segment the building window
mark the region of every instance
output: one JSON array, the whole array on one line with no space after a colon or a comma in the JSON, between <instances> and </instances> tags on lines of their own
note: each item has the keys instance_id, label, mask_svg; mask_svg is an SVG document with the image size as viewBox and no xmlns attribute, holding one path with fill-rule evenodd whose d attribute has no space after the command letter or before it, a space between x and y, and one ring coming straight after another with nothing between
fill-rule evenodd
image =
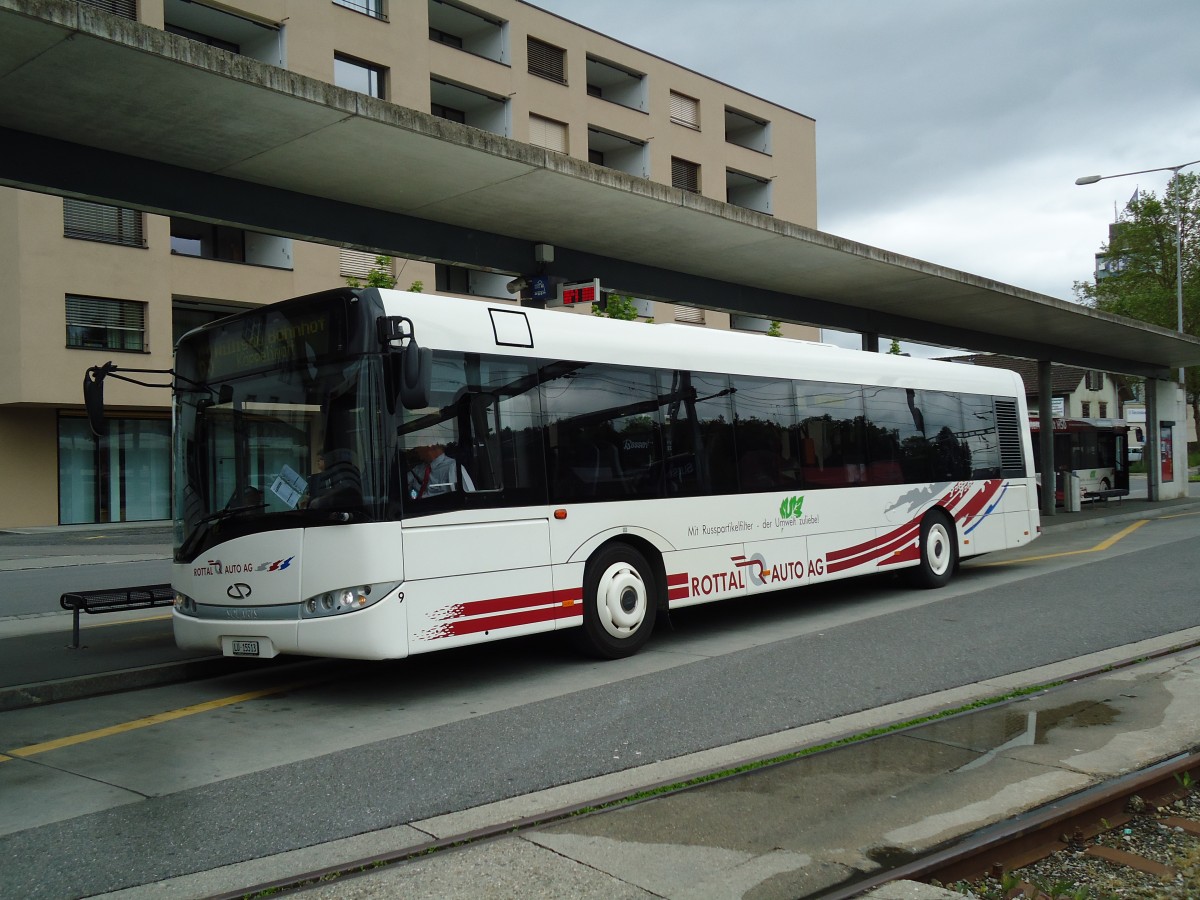
<instances>
[{"instance_id":1,"label":"building window","mask_svg":"<svg viewBox=\"0 0 1200 900\"><path fill-rule=\"evenodd\" d=\"M1085 386L1087 390L1094 391L1102 390L1104 386L1104 373L1097 370L1087 370L1085 378Z\"/></svg>"},{"instance_id":2,"label":"building window","mask_svg":"<svg viewBox=\"0 0 1200 900\"><path fill-rule=\"evenodd\" d=\"M236 227L217 225L173 216L170 220L171 254L227 262L245 263L279 269L291 269L293 261L291 239L248 231Z\"/></svg>"},{"instance_id":3,"label":"building window","mask_svg":"<svg viewBox=\"0 0 1200 900\"><path fill-rule=\"evenodd\" d=\"M506 25L504 21L444 0L428 0L428 34L431 41L503 64L507 63L507 48Z\"/></svg>"},{"instance_id":4,"label":"building window","mask_svg":"<svg viewBox=\"0 0 1200 900\"><path fill-rule=\"evenodd\" d=\"M275 65L285 65L285 50L282 30L278 24L268 24L219 9L214 5L188 0L162 0L160 5L164 19L163 30L206 45Z\"/></svg>"},{"instance_id":5,"label":"building window","mask_svg":"<svg viewBox=\"0 0 1200 900\"><path fill-rule=\"evenodd\" d=\"M1098 414L1099 418L1107 418L1108 414L1108 405L1106 401L1098 401Z\"/></svg>"},{"instance_id":6,"label":"building window","mask_svg":"<svg viewBox=\"0 0 1200 900\"><path fill-rule=\"evenodd\" d=\"M334 85L381 99L385 98L385 77L386 69L375 65L340 54L335 54L334 63Z\"/></svg>"},{"instance_id":7,"label":"building window","mask_svg":"<svg viewBox=\"0 0 1200 900\"><path fill-rule=\"evenodd\" d=\"M1081 418L1090 418L1091 412L1091 405L1090 401L1081 401Z\"/></svg>"},{"instance_id":8,"label":"building window","mask_svg":"<svg viewBox=\"0 0 1200 900\"><path fill-rule=\"evenodd\" d=\"M430 79L430 112L435 116L493 133L508 136L510 131L507 99L437 77Z\"/></svg>"},{"instance_id":9,"label":"building window","mask_svg":"<svg viewBox=\"0 0 1200 900\"><path fill-rule=\"evenodd\" d=\"M727 168L726 173L726 201L733 205L771 215L771 184L769 180Z\"/></svg>"},{"instance_id":10,"label":"building window","mask_svg":"<svg viewBox=\"0 0 1200 900\"><path fill-rule=\"evenodd\" d=\"M169 33L184 37L199 43L236 54L240 54L240 47L238 43L169 23L164 25L164 30Z\"/></svg>"},{"instance_id":11,"label":"building window","mask_svg":"<svg viewBox=\"0 0 1200 900\"><path fill-rule=\"evenodd\" d=\"M589 125L588 134L588 161L639 177L648 176L646 146L644 142Z\"/></svg>"},{"instance_id":12,"label":"building window","mask_svg":"<svg viewBox=\"0 0 1200 900\"><path fill-rule=\"evenodd\" d=\"M245 262L245 233L242 229L173 217L170 220L171 250L173 254L233 262Z\"/></svg>"},{"instance_id":13,"label":"building window","mask_svg":"<svg viewBox=\"0 0 1200 900\"><path fill-rule=\"evenodd\" d=\"M435 269L435 289L440 293L445 293L466 295L470 294L470 273L468 269L462 267L440 264L436 264Z\"/></svg>"},{"instance_id":14,"label":"building window","mask_svg":"<svg viewBox=\"0 0 1200 900\"><path fill-rule=\"evenodd\" d=\"M564 154L568 153L568 126L564 123L531 114L529 129L529 143L547 149Z\"/></svg>"},{"instance_id":15,"label":"building window","mask_svg":"<svg viewBox=\"0 0 1200 900\"><path fill-rule=\"evenodd\" d=\"M644 74L588 55L586 59L587 85L588 95L631 108L643 112L646 107Z\"/></svg>"},{"instance_id":16,"label":"building window","mask_svg":"<svg viewBox=\"0 0 1200 900\"><path fill-rule=\"evenodd\" d=\"M97 349L132 352L142 352L146 350L145 333L145 318L146 304L140 302L68 295L66 299L66 347L80 349Z\"/></svg>"},{"instance_id":17,"label":"building window","mask_svg":"<svg viewBox=\"0 0 1200 900\"><path fill-rule=\"evenodd\" d=\"M433 116L461 124L466 124L466 111L457 109L434 102L431 102L431 106L430 111Z\"/></svg>"},{"instance_id":18,"label":"building window","mask_svg":"<svg viewBox=\"0 0 1200 900\"><path fill-rule=\"evenodd\" d=\"M64 236L70 238L103 242L135 247L145 247L143 214L137 210L69 198L64 198Z\"/></svg>"},{"instance_id":19,"label":"building window","mask_svg":"<svg viewBox=\"0 0 1200 900\"><path fill-rule=\"evenodd\" d=\"M671 162L672 172L672 186L694 193L700 192L700 164L673 157Z\"/></svg>"},{"instance_id":20,"label":"building window","mask_svg":"<svg viewBox=\"0 0 1200 900\"><path fill-rule=\"evenodd\" d=\"M463 49L463 40L459 36L442 31L436 28L430 27L429 32L430 40L458 49Z\"/></svg>"},{"instance_id":21,"label":"building window","mask_svg":"<svg viewBox=\"0 0 1200 900\"><path fill-rule=\"evenodd\" d=\"M705 324L705 310L701 308L696 308L676 305L674 311L674 317L676 322L703 325Z\"/></svg>"},{"instance_id":22,"label":"building window","mask_svg":"<svg viewBox=\"0 0 1200 900\"><path fill-rule=\"evenodd\" d=\"M386 16L383 9L383 0L332 0L337 5L348 8L380 20L386 20Z\"/></svg>"},{"instance_id":23,"label":"building window","mask_svg":"<svg viewBox=\"0 0 1200 900\"><path fill-rule=\"evenodd\" d=\"M725 124L725 141L764 154L770 154L770 122L726 107L724 112Z\"/></svg>"},{"instance_id":24,"label":"building window","mask_svg":"<svg viewBox=\"0 0 1200 900\"><path fill-rule=\"evenodd\" d=\"M527 39L528 67L529 73L562 84L567 84L566 73L566 51L562 49L530 37Z\"/></svg>"},{"instance_id":25,"label":"building window","mask_svg":"<svg viewBox=\"0 0 1200 900\"><path fill-rule=\"evenodd\" d=\"M98 441L92 435L86 418L62 416L58 421L58 488L60 525L167 520L171 518L170 497L171 474L170 457L170 420L164 419L108 418L108 436Z\"/></svg>"},{"instance_id":26,"label":"building window","mask_svg":"<svg viewBox=\"0 0 1200 900\"><path fill-rule=\"evenodd\" d=\"M81 0L84 4L98 8L113 15L136 21L137 17L136 0Z\"/></svg>"},{"instance_id":27,"label":"building window","mask_svg":"<svg viewBox=\"0 0 1200 900\"><path fill-rule=\"evenodd\" d=\"M671 122L698 130L700 129L700 119L699 100L685 95L671 91L669 109Z\"/></svg>"}]
</instances>

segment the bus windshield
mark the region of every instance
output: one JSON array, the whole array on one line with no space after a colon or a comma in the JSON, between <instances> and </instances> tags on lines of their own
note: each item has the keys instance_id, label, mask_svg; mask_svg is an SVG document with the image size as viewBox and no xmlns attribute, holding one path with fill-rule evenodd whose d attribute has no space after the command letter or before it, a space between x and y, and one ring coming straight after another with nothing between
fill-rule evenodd
<instances>
[{"instance_id":1,"label":"bus windshield","mask_svg":"<svg viewBox=\"0 0 1200 900\"><path fill-rule=\"evenodd\" d=\"M175 403L176 560L187 561L214 544L254 531L383 519L387 490L383 389L383 359L377 354L340 355L335 315L318 322L295 316L285 323L269 323L275 337L263 339L262 322L249 330L242 321L237 330L216 328L181 341L176 369L180 376ZM320 340L316 346L303 335L306 328ZM244 346L251 338L258 344L251 355Z\"/></svg>"}]
</instances>

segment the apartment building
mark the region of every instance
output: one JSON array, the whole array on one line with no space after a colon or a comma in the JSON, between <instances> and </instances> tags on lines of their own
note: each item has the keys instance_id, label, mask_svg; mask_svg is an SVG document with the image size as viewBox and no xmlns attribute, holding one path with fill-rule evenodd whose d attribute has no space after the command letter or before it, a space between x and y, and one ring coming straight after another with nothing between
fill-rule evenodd
<instances>
[{"instance_id":1,"label":"apartment building","mask_svg":"<svg viewBox=\"0 0 1200 900\"><path fill-rule=\"evenodd\" d=\"M89 5L177 35L450 120L806 226L816 227L815 130L812 119L517 0L212 0L88 0ZM163 520L171 517L169 392L108 381L111 434L96 442L83 415L80 384L86 367L112 360L122 367L169 368L174 340L192 327L245 307L344 285L375 263L365 254L200 222L22 191L0 188L0 270L6 272L4 351L0 356L0 462L7 502L0 506L0 527ZM510 277L453 266L398 259L391 262L399 286L516 303L504 287ZM709 327L767 331L770 322L711 311L639 300L642 316ZM815 329L785 323L786 336L816 339Z\"/></svg>"}]
</instances>

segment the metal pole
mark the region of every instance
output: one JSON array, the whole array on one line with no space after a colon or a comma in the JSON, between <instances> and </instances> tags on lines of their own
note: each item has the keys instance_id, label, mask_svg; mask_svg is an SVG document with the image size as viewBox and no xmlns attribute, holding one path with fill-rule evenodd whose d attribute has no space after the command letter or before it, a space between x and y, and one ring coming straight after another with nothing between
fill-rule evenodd
<instances>
[{"instance_id":1,"label":"metal pole","mask_svg":"<svg viewBox=\"0 0 1200 900\"><path fill-rule=\"evenodd\" d=\"M1176 240L1177 262L1177 329L1181 336L1184 332L1183 303L1183 274L1182 241L1182 205L1178 180L1179 168L1173 169L1176 192ZM1182 365L1179 369L1179 381L1186 397L1185 369Z\"/></svg>"},{"instance_id":2,"label":"metal pole","mask_svg":"<svg viewBox=\"0 0 1200 900\"><path fill-rule=\"evenodd\" d=\"M1039 452L1042 486L1041 509L1042 516L1051 517L1056 514L1056 478L1057 474L1053 451L1054 445L1052 383L1052 360L1038 360Z\"/></svg>"}]
</instances>

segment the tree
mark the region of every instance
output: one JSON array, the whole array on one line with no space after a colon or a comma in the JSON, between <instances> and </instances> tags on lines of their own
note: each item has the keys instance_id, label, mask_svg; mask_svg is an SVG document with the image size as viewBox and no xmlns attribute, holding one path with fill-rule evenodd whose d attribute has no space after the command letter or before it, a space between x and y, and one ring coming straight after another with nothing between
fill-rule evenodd
<instances>
[{"instance_id":1,"label":"tree","mask_svg":"<svg viewBox=\"0 0 1200 900\"><path fill-rule=\"evenodd\" d=\"M592 315L630 321L638 320L639 314L635 299L631 296L613 294L609 294L602 310L600 304L592 304Z\"/></svg>"},{"instance_id":2,"label":"tree","mask_svg":"<svg viewBox=\"0 0 1200 900\"><path fill-rule=\"evenodd\" d=\"M1192 335L1200 334L1200 175L1180 172L1172 178L1161 200L1153 191L1139 192L1130 200L1120 218L1110 229L1109 242L1100 249L1107 262L1107 273L1090 281L1076 282L1073 290L1081 302L1098 310L1144 321L1172 330L1178 327L1176 231L1177 216L1181 222L1183 303L1183 332ZM1185 388L1195 416L1200 422L1200 367L1191 367L1185 371Z\"/></svg>"},{"instance_id":3,"label":"tree","mask_svg":"<svg viewBox=\"0 0 1200 900\"><path fill-rule=\"evenodd\" d=\"M893 355L902 355L901 345L898 339L893 338L889 347L888 354Z\"/></svg>"},{"instance_id":4,"label":"tree","mask_svg":"<svg viewBox=\"0 0 1200 900\"><path fill-rule=\"evenodd\" d=\"M376 255L375 264L368 272L364 281L355 276L349 276L346 280L351 288L369 287L393 289L398 280L392 273L391 267L392 257L384 255Z\"/></svg>"}]
</instances>

